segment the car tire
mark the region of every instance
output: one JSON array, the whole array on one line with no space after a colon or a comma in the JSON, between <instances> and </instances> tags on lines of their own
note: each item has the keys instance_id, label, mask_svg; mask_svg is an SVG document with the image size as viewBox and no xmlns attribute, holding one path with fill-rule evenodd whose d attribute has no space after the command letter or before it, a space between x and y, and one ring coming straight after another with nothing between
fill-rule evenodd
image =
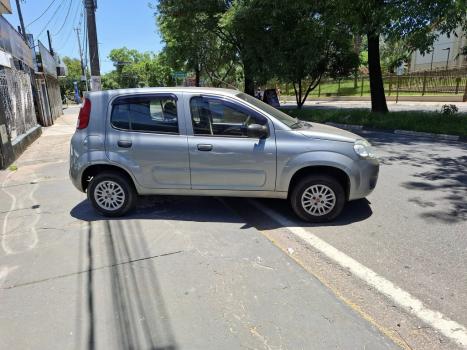
<instances>
[{"instance_id":1,"label":"car tire","mask_svg":"<svg viewBox=\"0 0 467 350\"><path fill-rule=\"evenodd\" d=\"M332 177L324 175L311 175L301 179L293 188L290 194L289 199L292 209L299 218L305 221L314 223L331 221L337 217L343 210L346 200L346 196L345 191L341 183Z\"/></svg>"},{"instance_id":2,"label":"car tire","mask_svg":"<svg viewBox=\"0 0 467 350\"><path fill-rule=\"evenodd\" d=\"M87 190L87 196L95 210L101 214L108 217L117 217L125 215L135 207L137 198L137 194L133 184L126 176L116 173L105 172L97 175L92 178Z\"/></svg>"}]
</instances>

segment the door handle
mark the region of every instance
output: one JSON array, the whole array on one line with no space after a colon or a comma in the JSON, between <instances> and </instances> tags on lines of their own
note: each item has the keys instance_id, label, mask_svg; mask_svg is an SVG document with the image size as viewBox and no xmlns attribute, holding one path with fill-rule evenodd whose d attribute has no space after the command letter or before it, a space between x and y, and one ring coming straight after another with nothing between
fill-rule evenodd
<instances>
[{"instance_id":1,"label":"door handle","mask_svg":"<svg viewBox=\"0 0 467 350\"><path fill-rule=\"evenodd\" d=\"M132 141L128 140L119 140L117 143L119 147L126 148L130 148L132 145Z\"/></svg>"},{"instance_id":2,"label":"door handle","mask_svg":"<svg viewBox=\"0 0 467 350\"><path fill-rule=\"evenodd\" d=\"M201 151L211 151L213 148L214 147L210 144L198 144L197 147L198 150Z\"/></svg>"}]
</instances>

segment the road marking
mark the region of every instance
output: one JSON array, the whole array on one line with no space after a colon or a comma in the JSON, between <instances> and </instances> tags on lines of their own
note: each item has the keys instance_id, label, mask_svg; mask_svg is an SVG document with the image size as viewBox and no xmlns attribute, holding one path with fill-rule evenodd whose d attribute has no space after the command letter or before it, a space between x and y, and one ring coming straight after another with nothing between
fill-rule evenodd
<instances>
[{"instance_id":1,"label":"road marking","mask_svg":"<svg viewBox=\"0 0 467 350\"><path fill-rule=\"evenodd\" d=\"M313 234L301 227L297 226L291 221L278 213L252 200L252 204L292 233L334 261L341 266L349 270L353 274L375 289L389 298L398 305L408 312L414 315L444 335L462 346L467 348L467 331L466 327L450 319L441 313L427 308L421 301L391 282L347 255Z\"/></svg>"}]
</instances>

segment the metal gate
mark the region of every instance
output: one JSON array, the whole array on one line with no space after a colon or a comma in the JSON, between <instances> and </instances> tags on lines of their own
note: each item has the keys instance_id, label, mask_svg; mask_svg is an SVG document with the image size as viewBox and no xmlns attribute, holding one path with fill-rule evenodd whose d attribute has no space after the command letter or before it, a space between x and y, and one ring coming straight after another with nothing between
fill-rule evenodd
<instances>
[{"instance_id":1,"label":"metal gate","mask_svg":"<svg viewBox=\"0 0 467 350\"><path fill-rule=\"evenodd\" d=\"M19 70L7 68L0 68L0 102L2 105L2 109L5 115L7 130L12 142L19 136L26 133L30 129L37 125L36 117L32 93L30 76L25 72Z\"/></svg>"}]
</instances>

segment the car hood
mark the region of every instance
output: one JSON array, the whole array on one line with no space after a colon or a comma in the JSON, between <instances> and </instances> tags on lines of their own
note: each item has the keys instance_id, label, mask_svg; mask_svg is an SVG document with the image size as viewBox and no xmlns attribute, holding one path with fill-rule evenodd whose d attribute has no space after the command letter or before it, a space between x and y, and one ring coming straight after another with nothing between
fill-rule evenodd
<instances>
[{"instance_id":1,"label":"car hood","mask_svg":"<svg viewBox=\"0 0 467 350\"><path fill-rule=\"evenodd\" d=\"M363 138L351 132L331 126L323 124L311 122L304 122L305 126L303 128L295 130L294 131L298 132L308 137L346 142L354 142L358 139L362 139Z\"/></svg>"}]
</instances>

